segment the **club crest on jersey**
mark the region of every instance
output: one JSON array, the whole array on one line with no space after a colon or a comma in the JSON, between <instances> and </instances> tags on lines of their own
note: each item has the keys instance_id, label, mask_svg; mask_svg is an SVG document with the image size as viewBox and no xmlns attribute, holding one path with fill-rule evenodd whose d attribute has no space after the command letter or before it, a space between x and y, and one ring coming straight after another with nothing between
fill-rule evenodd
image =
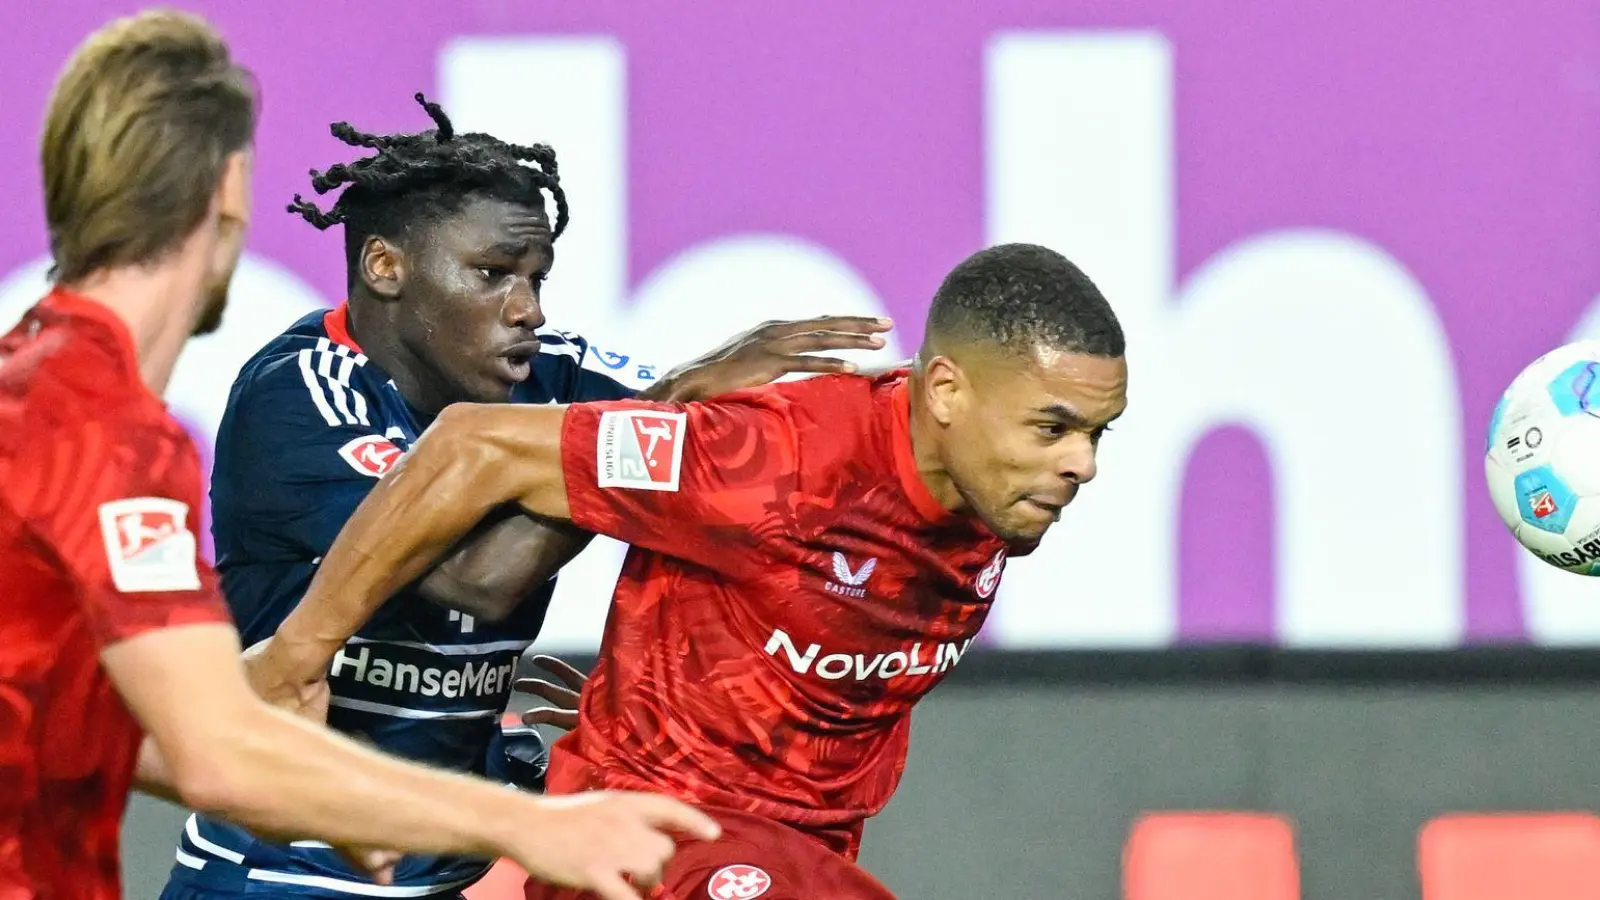
<instances>
[{"instance_id":1,"label":"club crest on jersey","mask_svg":"<svg viewBox=\"0 0 1600 900\"><path fill-rule=\"evenodd\" d=\"M1002 548L993 559L978 575L974 583L974 590L980 599L988 599L993 595L999 583L1006 559L1006 551Z\"/></svg>"},{"instance_id":2,"label":"club crest on jersey","mask_svg":"<svg viewBox=\"0 0 1600 900\"><path fill-rule=\"evenodd\" d=\"M866 595L865 586L875 569L877 564L877 558L870 558L861 563L858 568L852 569L848 559L843 553L835 551L832 555L832 567L835 579L827 584L827 588L830 592L863 599Z\"/></svg>"},{"instance_id":3,"label":"club crest on jersey","mask_svg":"<svg viewBox=\"0 0 1600 900\"><path fill-rule=\"evenodd\" d=\"M338 453L350 466L360 473L375 478L381 478L397 464L403 454L402 450L387 438L375 435L366 435L350 441L339 448Z\"/></svg>"},{"instance_id":4,"label":"club crest on jersey","mask_svg":"<svg viewBox=\"0 0 1600 900\"><path fill-rule=\"evenodd\" d=\"M187 527L188 505L168 498L138 497L103 503L97 511L113 584L123 593L165 592L197 590L201 587L197 567L197 542Z\"/></svg>"},{"instance_id":5,"label":"club crest on jersey","mask_svg":"<svg viewBox=\"0 0 1600 900\"><path fill-rule=\"evenodd\" d=\"M726 866L718 870L711 876L707 887L708 895L715 900L753 900L765 894L772 887L772 879L763 869L749 865L736 864Z\"/></svg>"},{"instance_id":6,"label":"club crest on jersey","mask_svg":"<svg viewBox=\"0 0 1600 900\"><path fill-rule=\"evenodd\" d=\"M659 412L648 410L613 410L602 413L597 434L597 482L601 488L626 488L675 492L679 490L680 474L686 418L684 413Z\"/></svg>"}]
</instances>

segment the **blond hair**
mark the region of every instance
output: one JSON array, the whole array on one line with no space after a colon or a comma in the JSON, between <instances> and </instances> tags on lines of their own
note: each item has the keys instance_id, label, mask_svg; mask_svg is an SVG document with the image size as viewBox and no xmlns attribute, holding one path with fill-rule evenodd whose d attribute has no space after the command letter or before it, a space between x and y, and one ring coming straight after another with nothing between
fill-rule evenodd
<instances>
[{"instance_id":1,"label":"blond hair","mask_svg":"<svg viewBox=\"0 0 1600 900\"><path fill-rule=\"evenodd\" d=\"M250 147L256 122L256 89L250 73L232 61L228 46L209 24L198 17L173 10L153 10L111 22L87 38L70 59L51 93L40 147L45 186L46 210L56 281L69 282L104 268L153 263L174 249L203 222L230 154Z\"/></svg>"}]
</instances>

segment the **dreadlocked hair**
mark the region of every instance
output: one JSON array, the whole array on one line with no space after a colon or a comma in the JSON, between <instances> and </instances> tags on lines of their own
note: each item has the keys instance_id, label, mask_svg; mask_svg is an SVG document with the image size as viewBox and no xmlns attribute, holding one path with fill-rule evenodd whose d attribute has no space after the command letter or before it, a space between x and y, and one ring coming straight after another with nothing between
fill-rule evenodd
<instances>
[{"instance_id":1,"label":"dreadlocked hair","mask_svg":"<svg viewBox=\"0 0 1600 900\"><path fill-rule=\"evenodd\" d=\"M433 121L436 128L416 134L377 135L361 132L345 121L331 124L331 133L346 145L371 149L375 154L310 173L312 188L320 196L342 187L346 188L326 212L297 193L286 209L322 231L336 224L344 226L348 270L354 279L362 247L370 235L398 239L415 222L440 219L460 210L470 197L483 197L544 207L543 191L549 191L557 208L552 240L563 233L569 220L567 197L560 185L555 150L543 144L528 146L507 143L485 133L458 134L442 108L419 92L413 96Z\"/></svg>"}]
</instances>

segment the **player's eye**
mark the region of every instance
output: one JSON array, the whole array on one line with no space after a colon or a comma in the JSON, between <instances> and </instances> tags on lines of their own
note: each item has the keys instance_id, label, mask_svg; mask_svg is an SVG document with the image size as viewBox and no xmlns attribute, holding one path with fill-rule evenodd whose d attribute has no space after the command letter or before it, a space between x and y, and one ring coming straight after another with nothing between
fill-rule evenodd
<instances>
[{"instance_id":1,"label":"player's eye","mask_svg":"<svg viewBox=\"0 0 1600 900\"><path fill-rule=\"evenodd\" d=\"M500 267L488 266L475 267L478 274L487 281L498 281L512 274L508 269Z\"/></svg>"},{"instance_id":2,"label":"player's eye","mask_svg":"<svg viewBox=\"0 0 1600 900\"><path fill-rule=\"evenodd\" d=\"M1035 427L1038 434L1041 438L1049 440L1057 440L1066 434L1068 430L1067 426L1059 422L1045 422L1043 423L1038 423Z\"/></svg>"}]
</instances>

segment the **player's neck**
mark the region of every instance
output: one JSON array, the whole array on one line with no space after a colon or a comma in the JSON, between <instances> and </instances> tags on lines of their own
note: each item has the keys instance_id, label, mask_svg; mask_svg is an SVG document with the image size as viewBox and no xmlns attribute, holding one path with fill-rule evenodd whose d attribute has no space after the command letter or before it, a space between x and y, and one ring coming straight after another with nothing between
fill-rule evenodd
<instances>
[{"instance_id":1,"label":"player's neck","mask_svg":"<svg viewBox=\"0 0 1600 900\"><path fill-rule=\"evenodd\" d=\"M923 405L916 400L921 387L919 377L913 374L908 386L913 398L909 404L909 432L912 454L918 475L934 499L947 511L960 513L967 505L944 464L940 450L940 428Z\"/></svg>"},{"instance_id":2,"label":"player's neck","mask_svg":"<svg viewBox=\"0 0 1600 900\"><path fill-rule=\"evenodd\" d=\"M393 325L383 319L382 301L359 297L352 294L347 323L351 338L360 346L361 352L391 379L402 398L415 411L429 417L435 416L446 406L455 401L442 386L437 385L425 374L432 371L426 362L408 349Z\"/></svg>"},{"instance_id":3,"label":"player's neck","mask_svg":"<svg viewBox=\"0 0 1600 900\"><path fill-rule=\"evenodd\" d=\"M141 378L157 397L164 392L178 357L194 330L207 298L205 267L197 254L179 251L157 265L145 267L126 266L96 271L77 281L60 285L63 289L105 306L123 322L131 337Z\"/></svg>"}]
</instances>

